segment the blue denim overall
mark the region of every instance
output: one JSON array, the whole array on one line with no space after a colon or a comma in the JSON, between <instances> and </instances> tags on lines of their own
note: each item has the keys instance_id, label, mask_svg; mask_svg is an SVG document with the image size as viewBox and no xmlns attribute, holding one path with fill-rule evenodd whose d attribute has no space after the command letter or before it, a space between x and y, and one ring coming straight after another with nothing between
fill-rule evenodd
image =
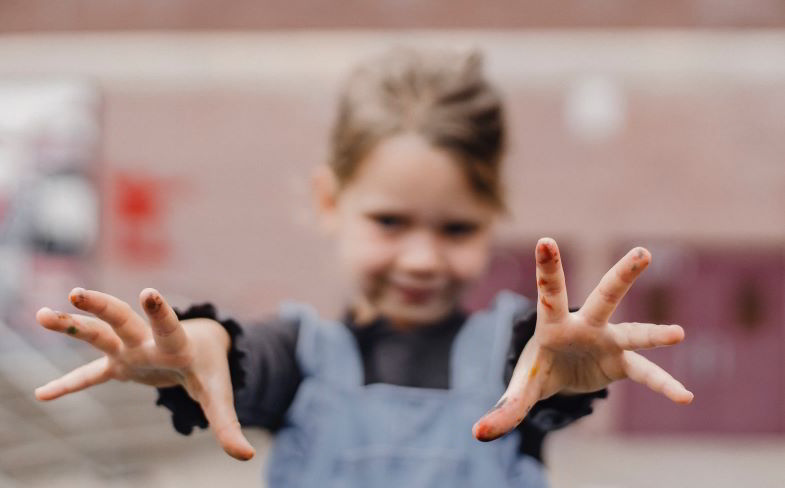
<instances>
[{"instance_id":1,"label":"blue denim overall","mask_svg":"<svg viewBox=\"0 0 785 488\"><path fill-rule=\"evenodd\" d=\"M296 355L304 377L275 442L267 466L268 483L271 488L286 487L364 488L471 487L497 488L514 487L538 488L547 486L544 469L536 459L517 453L520 440L518 430L489 444L474 440L471 431L473 423L498 401L504 391L503 374L515 313L532 306L526 298L504 291L496 299L491 309L473 314L459 332L452 346L450 362L450 390L441 390L382 384L364 385L361 357L352 333L342 324L322 319L307 306L287 304L281 310L283 316L300 322Z\"/></svg>"}]
</instances>

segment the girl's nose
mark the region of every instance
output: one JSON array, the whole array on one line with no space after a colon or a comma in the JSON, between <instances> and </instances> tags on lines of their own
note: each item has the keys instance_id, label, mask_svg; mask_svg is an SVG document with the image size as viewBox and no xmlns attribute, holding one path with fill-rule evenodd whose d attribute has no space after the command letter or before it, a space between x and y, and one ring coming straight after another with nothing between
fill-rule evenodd
<instances>
[{"instance_id":1,"label":"girl's nose","mask_svg":"<svg viewBox=\"0 0 785 488\"><path fill-rule=\"evenodd\" d=\"M401 270L409 273L418 274L432 274L442 270L444 263L441 247L438 238L429 232L418 232L412 234L404 244L401 254L399 255L398 264Z\"/></svg>"}]
</instances>

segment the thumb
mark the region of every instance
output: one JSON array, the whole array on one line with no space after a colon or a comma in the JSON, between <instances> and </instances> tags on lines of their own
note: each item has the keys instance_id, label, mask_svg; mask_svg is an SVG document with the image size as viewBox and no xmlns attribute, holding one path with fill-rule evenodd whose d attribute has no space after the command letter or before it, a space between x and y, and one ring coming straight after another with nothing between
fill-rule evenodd
<instances>
[{"instance_id":1,"label":"thumb","mask_svg":"<svg viewBox=\"0 0 785 488\"><path fill-rule=\"evenodd\" d=\"M526 354L526 348L518 361L507 389L495 406L474 424L472 431L475 438L484 442L495 440L517 427L523 420L532 407L541 397L546 378L550 369L550 362L543 358L541 354Z\"/></svg>"},{"instance_id":2,"label":"thumb","mask_svg":"<svg viewBox=\"0 0 785 488\"><path fill-rule=\"evenodd\" d=\"M227 381L216 381L205 390L199 401L215 437L226 453L236 459L245 461L250 459L255 455L255 451L242 432L234 406L231 384L227 377Z\"/></svg>"}]
</instances>

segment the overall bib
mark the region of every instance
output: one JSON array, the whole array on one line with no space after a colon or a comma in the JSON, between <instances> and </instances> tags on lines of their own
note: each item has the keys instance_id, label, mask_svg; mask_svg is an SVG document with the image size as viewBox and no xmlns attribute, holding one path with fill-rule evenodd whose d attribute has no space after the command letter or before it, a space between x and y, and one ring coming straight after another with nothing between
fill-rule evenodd
<instances>
[{"instance_id":1,"label":"overall bib","mask_svg":"<svg viewBox=\"0 0 785 488\"><path fill-rule=\"evenodd\" d=\"M547 484L543 466L534 458L519 454L520 435L517 430L494 442L482 443L474 439L471 432L472 424L499 400L505 389L503 374L510 341L514 315L532 306L526 298L505 291L498 295L492 308L471 315L456 337L451 350L448 390L407 387L385 384L364 385L362 360L354 337L344 324L319 318L312 308L288 303L282 307L282 317L299 320L300 326L296 353L303 380L274 443L267 467L269 487L336 488L480 487L495 488L513 487L544 488Z\"/></svg>"}]
</instances>

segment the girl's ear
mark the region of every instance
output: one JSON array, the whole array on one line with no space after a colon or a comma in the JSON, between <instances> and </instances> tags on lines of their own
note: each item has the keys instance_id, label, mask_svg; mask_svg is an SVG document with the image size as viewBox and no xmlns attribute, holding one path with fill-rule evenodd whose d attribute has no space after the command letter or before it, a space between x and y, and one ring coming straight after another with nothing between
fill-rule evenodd
<instances>
[{"instance_id":1,"label":"girl's ear","mask_svg":"<svg viewBox=\"0 0 785 488\"><path fill-rule=\"evenodd\" d=\"M321 164L312 172L311 179L311 186L313 201L317 211L322 228L328 232L332 232L336 225L337 216L338 184L337 180L332 170L325 164Z\"/></svg>"}]
</instances>

